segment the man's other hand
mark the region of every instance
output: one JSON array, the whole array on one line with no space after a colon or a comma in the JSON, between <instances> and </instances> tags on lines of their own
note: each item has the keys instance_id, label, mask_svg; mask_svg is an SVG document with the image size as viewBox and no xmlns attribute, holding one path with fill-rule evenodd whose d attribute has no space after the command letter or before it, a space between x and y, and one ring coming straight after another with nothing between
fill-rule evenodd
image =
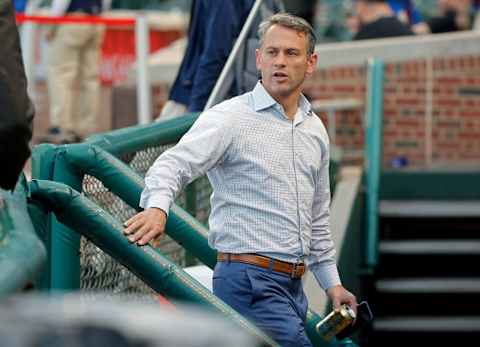
<instances>
[{"instance_id":1,"label":"man's other hand","mask_svg":"<svg viewBox=\"0 0 480 347\"><path fill-rule=\"evenodd\" d=\"M357 311L357 302L356 297L342 286L338 285L327 289L327 294L332 302L333 308L335 310L340 309L341 305L345 304L352 308L356 315Z\"/></svg>"},{"instance_id":2,"label":"man's other hand","mask_svg":"<svg viewBox=\"0 0 480 347\"><path fill-rule=\"evenodd\" d=\"M149 208L137 214L132 217L124 223L125 228L123 232L131 243L135 243L140 246L142 246L153 240L152 245L154 247L158 247L160 240L164 233L167 216L166 212L158 208Z\"/></svg>"}]
</instances>

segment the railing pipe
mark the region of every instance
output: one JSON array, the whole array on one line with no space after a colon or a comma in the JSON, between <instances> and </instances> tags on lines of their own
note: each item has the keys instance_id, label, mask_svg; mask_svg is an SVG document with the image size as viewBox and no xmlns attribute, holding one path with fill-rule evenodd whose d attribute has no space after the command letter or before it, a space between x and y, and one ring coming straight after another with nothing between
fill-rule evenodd
<instances>
[{"instance_id":1,"label":"railing pipe","mask_svg":"<svg viewBox=\"0 0 480 347\"><path fill-rule=\"evenodd\" d=\"M378 59L370 59L368 63L367 107L366 114L366 151L365 155L366 163L366 182L367 186L366 201L367 218L366 219L366 264L368 268L372 268L376 266L378 259L378 216L379 194L380 178L382 163L383 129L383 90L384 68L383 62Z\"/></svg>"},{"instance_id":2,"label":"railing pipe","mask_svg":"<svg viewBox=\"0 0 480 347\"><path fill-rule=\"evenodd\" d=\"M81 194L66 185L50 181L33 180L30 184L31 198L41 203L49 209L54 212L59 221L73 230L80 232L95 244L135 274L154 290L171 298L200 304L224 315L254 336L263 341L265 346L279 346L247 320L217 298L202 285L168 259L148 245L141 247L131 244L122 232L123 224Z\"/></svg>"}]
</instances>

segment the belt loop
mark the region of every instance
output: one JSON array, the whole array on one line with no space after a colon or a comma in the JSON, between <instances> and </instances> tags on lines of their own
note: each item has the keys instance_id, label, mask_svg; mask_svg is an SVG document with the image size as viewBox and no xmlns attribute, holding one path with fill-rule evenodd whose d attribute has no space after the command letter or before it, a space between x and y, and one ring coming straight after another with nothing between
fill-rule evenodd
<instances>
[{"instance_id":1,"label":"belt loop","mask_svg":"<svg viewBox=\"0 0 480 347\"><path fill-rule=\"evenodd\" d=\"M269 272L271 273L273 270L275 260L273 258L269 258Z\"/></svg>"}]
</instances>

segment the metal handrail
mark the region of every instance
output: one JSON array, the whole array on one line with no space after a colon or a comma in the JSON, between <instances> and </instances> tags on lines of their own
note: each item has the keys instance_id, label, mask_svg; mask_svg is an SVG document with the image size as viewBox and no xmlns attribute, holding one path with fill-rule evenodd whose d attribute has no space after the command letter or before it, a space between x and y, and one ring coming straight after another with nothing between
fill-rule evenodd
<instances>
[{"instance_id":1,"label":"metal handrail","mask_svg":"<svg viewBox=\"0 0 480 347\"><path fill-rule=\"evenodd\" d=\"M367 102L365 136L366 141L365 154L366 178L367 187L366 196L366 264L368 268L372 268L376 266L378 259L378 214L380 178L382 163L383 131L383 90L384 68L383 61L373 58L368 61Z\"/></svg>"},{"instance_id":2,"label":"metal handrail","mask_svg":"<svg viewBox=\"0 0 480 347\"><path fill-rule=\"evenodd\" d=\"M263 0L256 0L252 8L240 33L238 38L235 43L231 53L228 58L224 67L210 95L204 108L204 110L211 108L214 105L219 102L220 92L230 71L231 70L240 50L244 43L250 30L254 20L259 10Z\"/></svg>"}]
</instances>

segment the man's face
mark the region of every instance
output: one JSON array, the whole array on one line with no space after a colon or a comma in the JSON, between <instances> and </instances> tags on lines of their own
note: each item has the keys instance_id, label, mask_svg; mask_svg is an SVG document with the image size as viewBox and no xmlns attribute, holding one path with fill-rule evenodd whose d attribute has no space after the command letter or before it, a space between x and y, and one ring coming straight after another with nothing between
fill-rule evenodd
<instances>
[{"instance_id":1,"label":"man's face","mask_svg":"<svg viewBox=\"0 0 480 347\"><path fill-rule=\"evenodd\" d=\"M307 51L308 42L305 34L279 25L274 25L269 28L265 34L263 44L256 52L256 66L261 72L262 80L262 84L272 97L277 98L284 98L296 93L300 94L303 81L307 75L313 73L316 66L317 58L316 52L308 56Z\"/></svg>"}]
</instances>

